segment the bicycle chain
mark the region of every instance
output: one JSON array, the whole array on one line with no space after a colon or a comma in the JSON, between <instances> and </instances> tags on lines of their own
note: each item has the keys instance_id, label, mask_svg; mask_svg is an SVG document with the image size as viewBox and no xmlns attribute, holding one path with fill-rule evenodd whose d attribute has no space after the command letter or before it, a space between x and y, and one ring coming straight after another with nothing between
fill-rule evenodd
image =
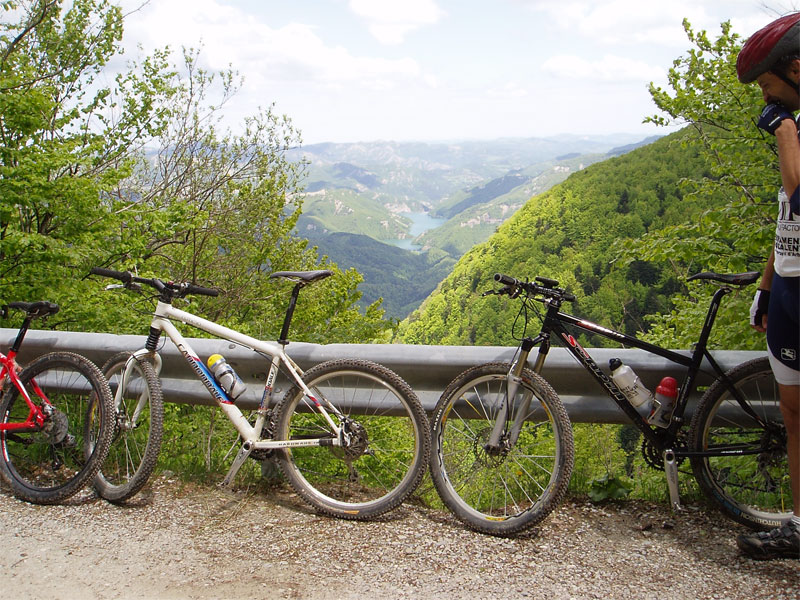
<instances>
[{"instance_id":1,"label":"bicycle chain","mask_svg":"<svg viewBox=\"0 0 800 600\"><path fill-rule=\"evenodd\" d=\"M641 450L646 464L652 468L657 470L664 471L664 461L663 452L657 448L647 439L643 437ZM676 439L675 449L685 449L687 446L684 432L680 432ZM685 457L677 457L678 466L684 462Z\"/></svg>"},{"instance_id":2,"label":"bicycle chain","mask_svg":"<svg viewBox=\"0 0 800 600\"><path fill-rule=\"evenodd\" d=\"M264 428L262 429L261 436L261 440L272 440L274 436L276 427L274 410L268 409ZM250 454L249 457L257 461L266 461L271 459L274 455L274 451L270 449L258 450L260 449L253 449Z\"/></svg>"}]
</instances>

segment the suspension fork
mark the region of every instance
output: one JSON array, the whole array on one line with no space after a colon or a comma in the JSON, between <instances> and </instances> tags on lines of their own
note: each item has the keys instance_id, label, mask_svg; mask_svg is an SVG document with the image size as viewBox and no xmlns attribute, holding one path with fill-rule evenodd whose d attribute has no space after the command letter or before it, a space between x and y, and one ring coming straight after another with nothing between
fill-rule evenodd
<instances>
[{"instance_id":1,"label":"suspension fork","mask_svg":"<svg viewBox=\"0 0 800 600\"><path fill-rule=\"evenodd\" d=\"M521 343L519 351L509 370L506 380L506 388L504 398L497 415L495 423L485 448L489 452L501 450L504 445L512 446L518 438L532 399L529 394L524 395L520 404L516 409L516 414L507 440L504 444L502 440L506 431L506 423L513 410L512 404L521 384L523 371L526 366L529 354L536 342L530 338L524 338Z\"/></svg>"},{"instance_id":2,"label":"suspension fork","mask_svg":"<svg viewBox=\"0 0 800 600\"><path fill-rule=\"evenodd\" d=\"M133 353L129 356L123 369L120 384L117 388L114 400L115 408L118 418L125 416L124 405L124 392L127 388L129 380L132 375L135 364L138 361L146 360L150 362L154 369L157 376L160 376L162 365L162 360L160 355L156 352L143 348ZM124 425L131 429L135 428L142 411L147 403L146 386L145 386L137 401L136 406L128 421Z\"/></svg>"}]
</instances>

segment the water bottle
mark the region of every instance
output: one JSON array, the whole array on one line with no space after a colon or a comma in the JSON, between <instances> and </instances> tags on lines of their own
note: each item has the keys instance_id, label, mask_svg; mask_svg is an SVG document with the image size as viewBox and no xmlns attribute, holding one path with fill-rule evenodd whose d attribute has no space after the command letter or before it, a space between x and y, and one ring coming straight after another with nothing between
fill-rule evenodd
<instances>
[{"instance_id":1,"label":"water bottle","mask_svg":"<svg viewBox=\"0 0 800 600\"><path fill-rule=\"evenodd\" d=\"M678 393L677 381L671 377L664 377L656 389L655 402L648 418L648 422L653 425L663 428L667 428L670 424Z\"/></svg>"},{"instance_id":2,"label":"water bottle","mask_svg":"<svg viewBox=\"0 0 800 600\"><path fill-rule=\"evenodd\" d=\"M231 366L221 354L213 354L208 358L207 365L212 372L216 380L219 384L232 400L238 398L247 388L243 381L239 377Z\"/></svg>"},{"instance_id":3,"label":"water bottle","mask_svg":"<svg viewBox=\"0 0 800 600\"><path fill-rule=\"evenodd\" d=\"M609 361L609 366L611 370L611 377L615 384L634 407L644 406L647 410L649 410L654 398L653 394L643 384L640 379L630 367L623 364L619 358L614 358Z\"/></svg>"}]
</instances>

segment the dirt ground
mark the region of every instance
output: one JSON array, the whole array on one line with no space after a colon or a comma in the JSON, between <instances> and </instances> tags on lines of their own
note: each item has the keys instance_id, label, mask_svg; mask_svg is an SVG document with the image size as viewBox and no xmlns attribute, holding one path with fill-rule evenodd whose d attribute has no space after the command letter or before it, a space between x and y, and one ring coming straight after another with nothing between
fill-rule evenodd
<instances>
[{"instance_id":1,"label":"dirt ground","mask_svg":"<svg viewBox=\"0 0 800 600\"><path fill-rule=\"evenodd\" d=\"M39 506L19 501L4 490L0 493L2 597L18 599L181 599L252 598L342 600L371 598L528 599L724 599L728 600L793 599L800 597L800 560L756 562L738 555L733 538L744 529L719 515L694 506L674 516L666 506L627 502L599 506L577 501L568 501L537 528L514 539L493 538L465 529L446 512L409 504L374 522L350 522L318 516L287 490L235 491L185 484L162 477L127 506L115 506L85 494L65 505Z\"/></svg>"}]
</instances>

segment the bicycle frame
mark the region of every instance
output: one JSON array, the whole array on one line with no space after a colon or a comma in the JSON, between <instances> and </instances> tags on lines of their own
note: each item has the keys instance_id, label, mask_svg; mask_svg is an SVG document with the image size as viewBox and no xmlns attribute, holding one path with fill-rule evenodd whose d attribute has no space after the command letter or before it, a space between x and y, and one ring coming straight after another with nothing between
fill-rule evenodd
<instances>
[{"instance_id":1,"label":"bicycle frame","mask_svg":"<svg viewBox=\"0 0 800 600\"><path fill-rule=\"evenodd\" d=\"M34 393L42 400L44 410L33 402L28 392L22 384L17 374L17 364L15 359L29 325L29 319L26 319L20 329L14 344L7 355L0 352L0 381L3 385L3 392L7 382L16 387L28 406L30 413L24 422L6 423L0 422L0 432L33 432L41 430L46 420L45 411L50 404L45 395L33 379L31 381Z\"/></svg>"},{"instance_id":2,"label":"bicycle frame","mask_svg":"<svg viewBox=\"0 0 800 600\"><path fill-rule=\"evenodd\" d=\"M690 355L666 349L560 311L560 302L545 300L547 311L537 338L525 338L520 347L520 352L509 373L509 396L515 381L528 361L528 355L535 345L539 346L538 356L532 367L533 371L540 374L551 345L553 335L581 365L585 368L653 446L662 451L671 501L674 508L681 508L678 493L677 464L679 458L731 454L728 450L707 451L700 453L674 447L678 432L684 424L684 415L690 395L704 359L711 365L717 378L727 381L725 373L707 349L707 344L722 298L733 290L729 286L719 287L712 298L699 340ZM679 393L669 427L663 429L649 424L569 331L567 325L591 333L597 334L626 346L633 347L664 358L687 369ZM738 390L730 386L735 396L739 398ZM512 433L520 427L516 422L512 427ZM745 403L739 399L742 406L750 412Z\"/></svg>"},{"instance_id":3,"label":"bicycle frame","mask_svg":"<svg viewBox=\"0 0 800 600\"><path fill-rule=\"evenodd\" d=\"M340 419L337 409L329 404L327 409L305 384L302 380L302 369L286 354L282 344L259 340L177 308L168 303L158 301L145 348L133 353L126 365L122 384L116 391L115 403L119 406L124 383L130 375L134 359L143 358L151 359L158 375L161 368L161 360L156 350L162 332L173 342L192 370L207 389L219 407L235 427L244 442L222 484L230 483L243 462L253 450L265 450L306 446L342 446L345 433L333 420L331 413ZM177 321L271 357L271 363L254 426L250 424L242 412L230 399L203 362L171 321ZM326 420L334 437L291 440L262 440L261 436L265 425L275 380L282 364L296 385L301 388L314 407ZM134 424L143 405L145 400L141 399L134 413Z\"/></svg>"}]
</instances>

